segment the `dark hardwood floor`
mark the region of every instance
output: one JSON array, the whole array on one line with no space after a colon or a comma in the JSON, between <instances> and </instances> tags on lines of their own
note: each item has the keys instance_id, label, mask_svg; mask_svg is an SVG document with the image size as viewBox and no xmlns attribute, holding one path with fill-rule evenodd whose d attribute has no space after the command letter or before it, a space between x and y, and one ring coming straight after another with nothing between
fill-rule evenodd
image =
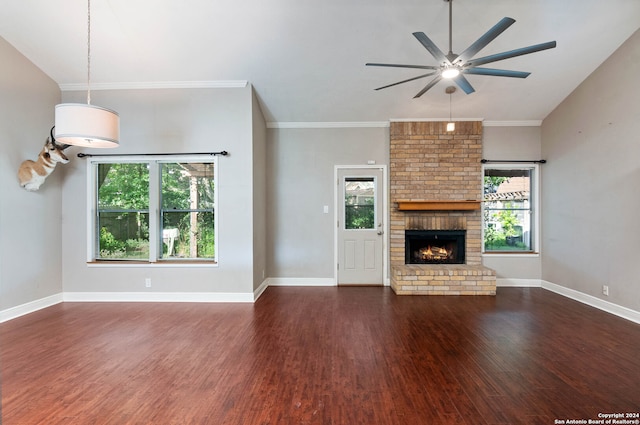
<instances>
[{"instance_id":1,"label":"dark hardwood floor","mask_svg":"<svg viewBox=\"0 0 640 425\"><path fill-rule=\"evenodd\" d=\"M189 424L409 424L553 424L566 419L598 419L598 413L640 413L640 326L541 289L499 288L497 297L395 296L388 287L271 288L254 304L144 303L63 303L0 325L3 425L144 424L168 425Z\"/></svg>"}]
</instances>

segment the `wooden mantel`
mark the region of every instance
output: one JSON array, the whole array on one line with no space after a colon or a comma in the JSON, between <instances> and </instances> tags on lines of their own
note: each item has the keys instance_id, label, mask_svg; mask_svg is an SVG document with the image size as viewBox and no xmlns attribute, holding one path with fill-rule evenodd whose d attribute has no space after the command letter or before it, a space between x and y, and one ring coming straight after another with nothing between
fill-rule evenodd
<instances>
[{"instance_id":1,"label":"wooden mantel","mask_svg":"<svg viewBox=\"0 0 640 425\"><path fill-rule=\"evenodd\" d=\"M469 200L434 200L430 201L424 200L418 201L397 201L398 206L398 210L403 211L458 211L481 210L481 201Z\"/></svg>"}]
</instances>

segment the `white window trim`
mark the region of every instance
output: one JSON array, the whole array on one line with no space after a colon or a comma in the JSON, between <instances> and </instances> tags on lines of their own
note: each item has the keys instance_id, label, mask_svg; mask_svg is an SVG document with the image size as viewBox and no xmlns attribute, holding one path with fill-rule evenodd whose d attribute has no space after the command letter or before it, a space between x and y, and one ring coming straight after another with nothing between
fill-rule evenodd
<instances>
[{"instance_id":1,"label":"white window trim","mask_svg":"<svg viewBox=\"0 0 640 425\"><path fill-rule=\"evenodd\" d=\"M495 257L528 257L528 258L540 256L541 249L540 244L540 224L541 220L540 215L540 166L536 163L502 163L498 164L483 164L482 169L483 183L486 169L522 169L529 168L534 170L534 175L532 180L531 207L533 214L533 223L534 228L533 235L532 251L521 252L517 251L507 253L503 252L486 252L484 245L484 231L485 227L484 220L485 205L483 201L482 206L482 240L482 256Z\"/></svg>"},{"instance_id":2,"label":"white window trim","mask_svg":"<svg viewBox=\"0 0 640 425\"><path fill-rule=\"evenodd\" d=\"M170 267L217 267L219 257L218 232L219 178L218 167L219 163L217 156L205 155L168 155L160 157L147 155L124 155L120 156L100 157L88 157L86 165L87 187L87 219L86 261L89 266L96 267L147 267L151 266ZM156 181L159 186L160 181L157 171L153 171L155 167L150 168L149 202L150 206L149 229L155 229L153 239L150 235L150 255L148 260L103 260L97 259L95 241L97 237L96 232L97 203L96 174L94 170L94 164L98 163L151 162L159 163L166 162L181 162L210 162L214 164L214 180L215 184L214 199L214 230L215 258L211 260L188 259L184 260L162 260L158 258L157 252L159 232L159 190L152 190L153 186L152 181Z\"/></svg>"}]
</instances>

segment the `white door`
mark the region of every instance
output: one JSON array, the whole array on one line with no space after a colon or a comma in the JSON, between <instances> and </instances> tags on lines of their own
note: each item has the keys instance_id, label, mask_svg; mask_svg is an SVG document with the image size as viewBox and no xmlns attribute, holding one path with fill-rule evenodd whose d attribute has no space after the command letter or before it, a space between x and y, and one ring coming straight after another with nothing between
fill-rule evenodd
<instances>
[{"instance_id":1,"label":"white door","mask_svg":"<svg viewBox=\"0 0 640 425\"><path fill-rule=\"evenodd\" d=\"M338 183L337 198L338 228L337 237L338 253L337 276L339 285L383 285L384 234L383 213L383 170L378 168L344 168L338 170Z\"/></svg>"}]
</instances>

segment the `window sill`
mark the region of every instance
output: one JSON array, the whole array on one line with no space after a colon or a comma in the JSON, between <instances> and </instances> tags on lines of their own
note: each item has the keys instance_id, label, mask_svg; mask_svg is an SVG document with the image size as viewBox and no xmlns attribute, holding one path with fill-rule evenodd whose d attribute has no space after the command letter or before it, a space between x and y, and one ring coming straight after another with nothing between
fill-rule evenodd
<instances>
[{"instance_id":1,"label":"window sill","mask_svg":"<svg viewBox=\"0 0 640 425\"><path fill-rule=\"evenodd\" d=\"M174 260L166 260L155 262L128 260L100 260L96 261L91 261L86 263L89 268L97 267L121 267L125 268L148 267L154 268L173 267L179 268L184 267L192 268L199 267L209 267L214 268L218 267L218 263L213 261Z\"/></svg>"},{"instance_id":2,"label":"window sill","mask_svg":"<svg viewBox=\"0 0 640 425\"><path fill-rule=\"evenodd\" d=\"M537 252L529 252L507 251L496 251L492 252L483 252L482 255L484 257L530 257L528 258L535 257L539 257L541 253Z\"/></svg>"}]
</instances>

